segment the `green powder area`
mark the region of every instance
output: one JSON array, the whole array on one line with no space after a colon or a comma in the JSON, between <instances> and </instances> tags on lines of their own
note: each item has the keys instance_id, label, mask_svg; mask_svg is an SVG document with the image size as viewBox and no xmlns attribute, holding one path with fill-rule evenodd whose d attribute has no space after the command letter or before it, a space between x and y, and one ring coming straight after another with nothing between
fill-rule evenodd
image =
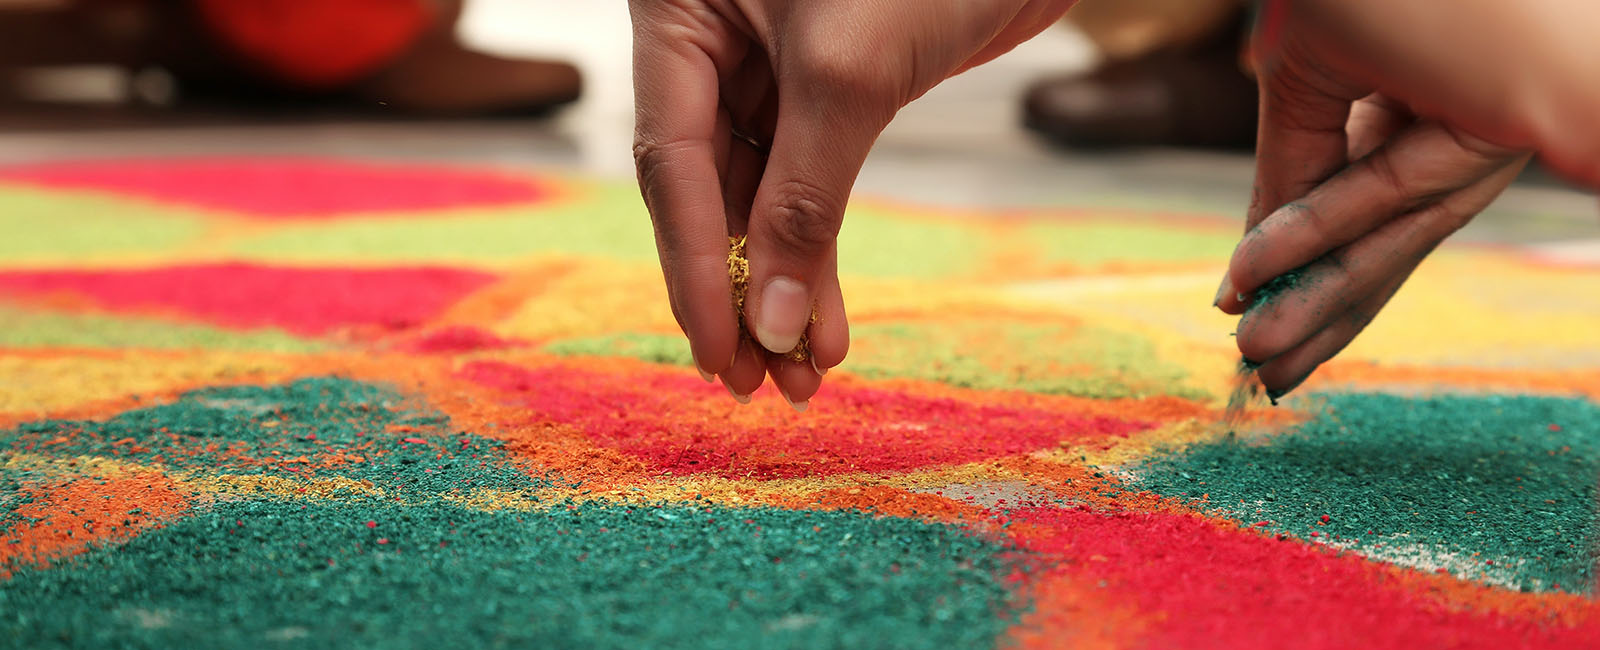
<instances>
[{"instance_id":1,"label":"green powder area","mask_svg":"<svg viewBox=\"0 0 1600 650\"><path fill-rule=\"evenodd\" d=\"M95 549L50 568L24 567L0 585L0 634L18 648L312 647L385 648L990 648L1015 617L1003 577L1011 570L999 547L963 531L937 524L854 513L683 506L661 507L588 504L542 511L476 511L450 506L409 507L385 501L361 500L332 503L281 501L226 502L117 546Z\"/></svg>"},{"instance_id":2,"label":"green powder area","mask_svg":"<svg viewBox=\"0 0 1600 650\"><path fill-rule=\"evenodd\" d=\"M281 226L259 236L238 241L228 252L257 260L347 263L352 260L380 260L392 263L454 262L464 260L508 263L533 255L594 256L654 262L658 254L636 187L608 183L586 189L574 199L517 207L429 212L406 218L358 219ZM977 262L980 229L955 223L906 219L868 209L851 209L838 243L841 273L858 275L940 277L962 272Z\"/></svg>"},{"instance_id":3,"label":"green powder area","mask_svg":"<svg viewBox=\"0 0 1600 650\"><path fill-rule=\"evenodd\" d=\"M1111 263L1134 262L1177 262L1214 261L1227 258L1238 240L1236 233L1220 229L1204 229L1167 223L1130 221L1093 221L1038 222L1024 229L1028 240L1040 248L1046 261L1071 263L1077 266L1092 267Z\"/></svg>"},{"instance_id":4,"label":"green powder area","mask_svg":"<svg viewBox=\"0 0 1600 650\"><path fill-rule=\"evenodd\" d=\"M632 259L655 259L656 253L651 232L636 190L627 191L620 184L587 190L577 198L523 206L432 211L411 216L323 221L278 227L260 236L238 241L229 252L257 259L347 263L353 260L380 260L397 263L422 263L465 259L508 262L539 253L604 256Z\"/></svg>"},{"instance_id":5,"label":"green powder area","mask_svg":"<svg viewBox=\"0 0 1600 650\"><path fill-rule=\"evenodd\" d=\"M839 272L844 275L933 278L958 276L969 273L981 262L986 240L992 239L992 230L979 220L969 224L943 219L922 219L904 216L868 205L848 209L837 243Z\"/></svg>"},{"instance_id":6,"label":"green powder area","mask_svg":"<svg viewBox=\"0 0 1600 650\"><path fill-rule=\"evenodd\" d=\"M323 350L326 344L299 338L277 329L238 331L139 317L31 311L0 305L0 347L128 347L170 349L210 349L300 353Z\"/></svg>"},{"instance_id":7,"label":"green powder area","mask_svg":"<svg viewBox=\"0 0 1600 650\"><path fill-rule=\"evenodd\" d=\"M1209 399L1208 392L1189 383L1186 369L1160 359L1150 341L1131 333L1096 328L985 321L944 321L937 324L900 323L852 326L852 350L842 369L871 379L911 378L982 390L1009 390L1099 398L1127 398L1168 395L1192 399ZM627 356L651 362L685 366L693 364L686 341L679 335L625 334L554 341L543 348L553 354L591 356Z\"/></svg>"},{"instance_id":8,"label":"green powder area","mask_svg":"<svg viewBox=\"0 0 1600 650\"><path fill-rule=\"evenodd\" d=\"M683 336L650 334L625 333L612 335L559 340L544 345L543 351L561 356L617 356L634 358L653 363L683 366L693 365L693 357L687 341Z\"/></svg>"},{"instance_id":9,"label":"green powder area","mask_svg":"<svg viewBox=\"0 0 1600 650\"><path fill-rule=\"evenodd\" d=\"M0 463L0 531L8 530L22 518L16 511L33 500L24 490L28 472L22 469L9 467ZM5 539L0 539L0 543L6 543Z\"/></svg>"},{"instance_id":10,"label":"green powder area","mask_svg":"<svg viewBox=\"0 0 1600 650\"><path fill-rule=\"evenodd\" d=\"M50 192L0 184L0 231L7 234L0 238L0 258L12 265L62 263L81 264L97 255L125 253L156 253L174 249L197 238L204 228L202 220L180 209L93 195Z\"/></svg>"},{"instance_id":11,"label":"green powder area","mask_svg":"<svg viewBox=\"0 0 1600 650\"><path fill-rule=\"evenodd\" d=\"M1219 507L1246 522L1267 521L1268 528L1304 536L1316 531L1373 556L1421 566L1443 566L1467 578L1490 576L1526 590L1582 590L1593 584L1596 546L1600 536L1596 489L1600 470L1600 407L1581 399L1503 395L1408 398L1379 394L1327 394L1325 409L1312 420L1262 442L1226 440L1194 446L1133 469L1142 487L1167 496L1195 498L1208 493L1207 507Z\"/></svg>"},{"instance_id":12,"label":"green powder area","mask_svg":"<svg viewBox=\"0 0 1600 650\"><path fill-rule=\"evenodd\" d=\"M189 392L173 403L129 411L103 421L44 420L0 432L0 444L15 450L37 449L58 457L81 455L107 457L215 474L267 474L290 478L340 477L367 481L387 491L423 499L483 488L523 493L553 485L550 477L533 477L508 461L501 442L451 429L447 417L424 409L385 386L331 377L305 379L282 385L213 387Z\"/></svg>"}]
</instances>

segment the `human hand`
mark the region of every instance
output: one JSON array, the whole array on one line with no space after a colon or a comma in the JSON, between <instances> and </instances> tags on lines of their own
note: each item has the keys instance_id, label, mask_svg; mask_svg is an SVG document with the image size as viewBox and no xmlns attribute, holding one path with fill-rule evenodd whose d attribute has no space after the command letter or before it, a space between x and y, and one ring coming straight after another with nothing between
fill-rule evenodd
<instances>
[{"instance_id":1,"label":"human hand","mask_svg":"<svg viewBox=\"0 0 1600 650\"><path fill-rule=\"evenodd\" d=\"M1522 150L1539 142L1529 119L1488 117L1464 103L1459 110L1439 110L1439 96L1419 94L1391 71L1381 72L1346 51L1360 38L1334 38L1315 12L1296 12L1280 5L1270 12L1258 37L1262 106L1258 142L1257 181L1245 235L1235 251L1215 302L1226 313L1242 314L1236 341L1245 358L1263 365L1256 372L1270 396L1277 397L1298 385L1319 365L1339 352L1369 323L1426 255L1490 203L1514 178L1529 158ZM1294 282L1270 282L1293 271ZM1459 91L1463 97L1480 91L1476 86Z\"/></svg>"},{"instance_id":2,"label":"human hand","mask_svg":"<svg viewBox=\"0 0 1600 650\"><path fill-rule=\"evenodd\" d=\"M851 187L874 140L896 111L949 76L998 56L1052 24L1075 0L930 0L907 2L835 0L632 0L637 127L634 152L641 189L652 220L673 314L689 339L696 367L708 382L714 374L741 403L770 376L787 401L802 411L820 385L822 374L842 361L848 348L848 327L837 275L835 242ZM748 235L749 287L743 314L756 342L744 341L733 310L727 263L730 236ZM809 364L784 358L804 334L809 342Z\"/></svg>"}]
</instances>

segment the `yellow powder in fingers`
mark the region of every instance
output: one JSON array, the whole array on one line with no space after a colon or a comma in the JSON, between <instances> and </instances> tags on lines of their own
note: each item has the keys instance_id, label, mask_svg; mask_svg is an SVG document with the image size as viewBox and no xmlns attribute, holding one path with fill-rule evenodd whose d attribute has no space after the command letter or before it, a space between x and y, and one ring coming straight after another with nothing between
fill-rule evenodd
<instances>
[{"instance_id":1,"label":"yellow powder in fingers","mask_svg":"<svg viewBox=\"0 0 1600 650\"><path fill-rule=\"evenodd\" d=\"M754 338L744 318L744 303L749 287L749 263L745 255L746 237L729 237L730 247L728 258L728 267L735 311L739 320L742 339L750 340ZM799 363L807 363L809 359L808 333L802 333L795 347L783 354L784 358ZM808 323L817 323L818 317L814 304Z\"/></svg>"}]
</instances>

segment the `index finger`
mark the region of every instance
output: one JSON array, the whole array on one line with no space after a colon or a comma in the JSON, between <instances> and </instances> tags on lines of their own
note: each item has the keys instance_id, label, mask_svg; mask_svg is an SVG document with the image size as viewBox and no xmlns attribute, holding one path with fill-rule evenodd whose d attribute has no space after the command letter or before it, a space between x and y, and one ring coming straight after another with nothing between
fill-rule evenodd
<instances>
[{"instance_id":1,"label":"index finger","mask_svg":"<svg viewBox=\"0 0 1600 650\"><path fill-rule=\"evenodd\" d=\"M1261 63L1259 123L1257 137L1255 182L1245 228L1246 234L1282 205L1306 193L1345 165L1348 147L1346 127L1352 102L1367 93L1329 83L1322 72L1312 67L1312 57L1300 50L1306 46L1291 35L1286 35L1271 60ZM1225 274L1216 296L1215 305L1227 313L1238 313L1244 306L1231 276Z\"/></svg>"},{"instance_id":2,"label":"index finger","mask_svg":"<svg viewBox=\"0 0 1600 650\"><path fill-rule=\"evenodd\" d=\"M683 38L682 25L671 16L661 16L662 4L633 3L636 122L634 154L640 188L654 227L657 247L673 311L690 342L695 363L703 373L722 373L732 362L738 341L738 327L733 309L727 268L728 234L714 143L720 101L717 65L705 47L692 38Z\"/></svg>"}]
</instances>

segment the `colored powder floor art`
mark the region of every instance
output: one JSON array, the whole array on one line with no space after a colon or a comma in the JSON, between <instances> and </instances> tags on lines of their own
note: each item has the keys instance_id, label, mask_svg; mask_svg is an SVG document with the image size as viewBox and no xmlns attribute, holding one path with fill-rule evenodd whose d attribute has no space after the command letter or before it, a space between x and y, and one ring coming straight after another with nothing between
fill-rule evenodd
<instances>
[{"instance_id":1,"label":"colored powder floor art","mask_svg":"<svg viewBox=\"0 0 1600 650\"><path fill-rule=\"evenodd\" d=\"M928 647L1237 648L1600 647L1596 549L1600 544L1600 267L1558 266L1507 249L1446 248L1429 261L1366 335L1277 409L1257 405L1231 432L1221 418L1234 360L1229 320L1207 306L1238 224L1222 216L1055 210L968 213L860 199L850 210L839 256L854 338L851 356L801 415L767 391L744 407L696 377L664 299L647 221L631 186L519 171L319 159L213 159L76 161L0 168L0 466L0 647Z\"/></svg>"}]
</instances>

